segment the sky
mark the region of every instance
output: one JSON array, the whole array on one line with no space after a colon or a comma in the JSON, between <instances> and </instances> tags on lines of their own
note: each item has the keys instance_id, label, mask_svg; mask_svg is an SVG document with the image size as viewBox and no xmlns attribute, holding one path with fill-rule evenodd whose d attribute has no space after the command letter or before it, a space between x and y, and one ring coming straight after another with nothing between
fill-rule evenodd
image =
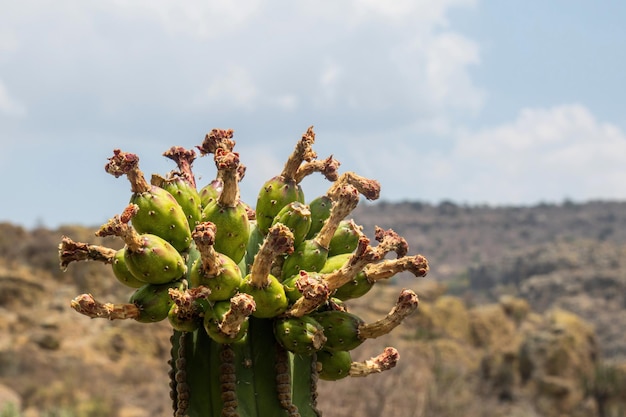
<instances>
[{"instance_id":1,"label":"sky","mask_svg":"<svg viewBox=\"0 0 626 417\"><path fill-rule=\"evenodd\" d=\"M161 154L174 144L192 149L212 128L232 128L246 173L241 185L241 197L252 206L264 181L278 174L296 142L311 124L317 133L314 148L320 158L332 155L341 162L341 169L381 181L381 200L439 202L446 200L464 204L517 205L595 200L626 200L626 188L626 1L553 0L549 2L458 0L361 0L315 1L260 0L220 1L118 0L100 1L54 0L0 2L0 170L7 192L0 205L0 220L28 227L56 227L67 224L99 225L123 210L131 195L128 180L107 175L103 167L115 148L138 154L143 172L165 174L176 167ZM201 187L215 177L215 168L211 157L197 158L194 167ZM330 184L318 174L302 182L308 201L323 193Z\"/></svg>"}]
</instances>

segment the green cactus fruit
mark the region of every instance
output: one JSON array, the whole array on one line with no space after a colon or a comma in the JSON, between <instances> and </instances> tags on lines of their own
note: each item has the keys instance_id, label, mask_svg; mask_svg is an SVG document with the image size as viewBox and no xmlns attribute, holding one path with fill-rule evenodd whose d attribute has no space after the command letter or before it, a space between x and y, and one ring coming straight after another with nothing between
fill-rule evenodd
<instances>
[{"instance_id":1,"label":"green cactus fruit","mask_svg":"<svg viewBox=\"0 0 626 417\"><path fill-rule=\"evenodd\" d=\"M344 311L330 310L328 311L318 312L311 315L324 329L324 333L327 337L327 341L324 345L324 349L330 351L348 351L353 349L360 345L363 341L359 336L359 326L364 324L363 320L351 313Z\"/></svg>"},{"instance_id":2,"label":"green cactus fruit","mask_svg":"<svg viewBox=\"0 0 626 417\"><path fill-rule=\"evenodd\" d=\"M242 284L242 275L239 267L229 258L222 254L218 254L220 265L218 274L214 275L208 274L203 271L201 258L195 261L188 275L189 282L192 287L204 286L212 290L207 300L214 301L228 300L234 295Z\"/></svg>"},{"instance_id":3,"label":"green cactus fruit","mask_svg":"<svg viewBox=\"0 0 626 417\"><path fill-rule=\"evenodd\" d=\"M281 209L275 217L271 225L273 225L279 222L289 227L294 236L294 246L298 246L304 239L311 225L311 214L308 206L300 202L296 201L288 204Z\"/></svg>"},{"instance_id":4,"label":"green cactus fruit","mask_svg":"<svg viewBox=\"0 0 626 417\"><path fill-rule=\"evenodd\" d=\"M332 351L322 350L316 353L316 358L319 378L324 380L333 381L341 379L349 376L352 363L351 354L347 351Z\"/></svg>"},{"instance_id":5,"label":"green cactus fruit","mask_svg":"<svg viewBox=\"0 0 626 417\"><path fill-rule=\"evenodd\" d=\"M358 298L370 291L374 284L375 283L368 280L367 276L362 270L350 281L337 289L334 294L334 297L341 300L346 300ZM326 263L319 273L325 274L333 272L341 268L349 259L352 255L350 253L346 253L329 257Z\"/></svg>"},{"instance_id":6,"label":"green cactus fruit","mask_svg":"<svg viewBox=\"0 0 626 417\"><path fill-rule=\"evenodd\" d=\"M210 301L214 301L227 300L234 296L242 282L242 275L239 266L231 259L225 255L216 251L214 247L216 234L216 225L210 222L203 222L196 226L192 235L196 249L199 253L199 257L193 264L188 273L188 277L191 287L198 287L203 286L209 289L210 293L207 298Z\"/></svg>"},{"instance_id":7,"label":"green cactus fruit","mask_svg":"<svg viewBox=\"0 0 626 417\"><path fill-rule=\"evenodd\" d=\"M140 315L135 320L144 323L149 323L161 321L167 317L174 302L169 294L169 289L182 289L182 283L178 281L160 285L150 284L146 284L134 292L130 298L130 302L136 305L140 311Z\"/></svg>"},{"instance_id":8,"label":"green cactus fruit","mask_svg":"<svg viewBox=\"0 0 626 417\"><path fill-rule=\"evenodd\" d=\"M241 166L238 154L218 147L214 157L218 173L224 184L222 191L218 199L209 203L202 211L202 221L208 221L214 223L217 228L215 243L215 250L226 255L238 264L244 256L250 233L250 228L246 206L240 201L238 183L239 177L238 170Z\"/></svg>"},{"instance_id":9,"label":"green cactus fruit","mask_svg":"<svg viewBox=\"0 0 626 417\"><path fill-rule=\"evenodd\" d=\"M179 314L179 306L173 304L170 309L168 313L167 318L170 324L175 331L188 332L192 332L196 330L201 326L197 318L197 317L190 316L186 316Z\"/></svg>"},{"instance_id":10,"label":"green cactus fruit","mask_svg":"<svg viewBox=\"0 0 626 417\"><path fill-rule=\"evenodd\" d=\"M316 198L309 203L309 207L311 212L311 217L312 219L311 226L307 234L306 239L311 239L319 232L326 221L330 216L332 205L332 200L327 195L323 195Z\"/></svg>"},{"instance_id":11,"label":"green cactus fruit","mask_svg":"<svg viewBox=\"0 0 626 417\"><path fill-rule=\"evenodd\" d=\"M223 181L219 179L216 179L211 182L202 188L199 192L202 207L205 207L218 199L220 195L223 188Z\"/></svg>"},{"instance_id":12,"label":"green cactus fruit","mask_svg":"<svg viewBox=\"0 0 626 417\"><path fill-rule=\"evenodd\" d=\"M329 251L328 255L329 257L341 254L350 253L356 249L359 241L360 233L359 226L352 220L344 220L340 222L329 244Z\"/></svg>"},{"instance_id":13,"label":"green cactus fruit","mask_svg":"<svg viewBox=\"0 0 626 417\"><path fill-rule=\"evenodd\" d=\"M245 207L241 205L237 205L233 207L221 207L218 202L213 202L204 208L202 215L202 221L209 221L215 224L217 228L215 243L215 249L232 259L235 263L239 263L244 256L250 233L248 217Z\"/></svg>"},{"instance_id":14,"label":"green cactus fruit","mask_svg":"<svg viewBox=\"0 0 626 417\"><path fill-rule=\"evenodd\" d=\"M180 206L186 216L189 228L193 229L197 223L199 223L201 219L202 208L200 196L195 188L190 183L180 176L175 176L171 178L167 179L156 174L152 174L151 183L169 192L175 199Z\"/></svg>"},{"instance_id":15,"label":"green cactus fruit","mask_svg":"<svg viewBox=\"0 0 626 417\"><path fill-rule=\"evenodd\" d=\"M286 279L282 280L282 283L284 290L289 302L293 303L303 296L296 287L296 281L300 278L300 274L296 274Z\"/></svg>"},{"instance_id":16,"label":"green cactus fruit","mask_svg":"<svg viewBox=\"0 0 626 417\"><path fill-rule=\"evenodd\" d=\"M172 194L161 188L148 183L139 167L139 159L137 155L115 149L113 157L109 158L104 170L116 177L126 175L131 185L132 196L129 203L138 205L139 211L132 219L132 224L139 233L147 233L159 236L166 240L182 253L187 249L191 241L191 235L186 216L184 212Z\"/></svg>"},{"instance_id":17,"label":"green cactus fruit","mask_svg":"<svg viewBox=\"0 0 626 417\"><path fill-rule=\"evenodd\" d=\"M124 259L126 248L122 248L116 252L113 260L111 264L113 272L116 278L123 284L129 287L134 288L139 288L146 284L146 282L137 278L131 273L126 264L125 257Z\"/></svg>"},{"instance_id":18,"label":"green cactus fruit","mask_svg":"<svg viewBox=\"0 0 626 417\"><path fill-rule=\"evenodd\" d=\"M152 186L149 191L141 193L134 193L129 202L139 206L139 211L131 220L132 224L139 233L147 233L156 235L166 240L179 252L184 252L189 247L191 240L189 225L187 218L183 210L174 197L168 192L160 187Z\"/></svg>"},{"instance_id":19,"label":"green cactus fruit","mask_svg":"<svg viewBox=\"0 0 626 417\"><path fill-rule=\"evenodd\" d=\"M324 335L323 328L316 320L309 316L301 317L289 317L275 320L274 325L274 333L278 342L286 349L297 354L310 354L321 349L326 339Z\"/></svg>"},{"instance_id":20,"label":"green cactus fruit","mask_svg":"<svg viewBox=\"0 0 626 417\"><path fill-rule=\"evenodd\" d=\"M284 280L297 274L302 270L313 272L319 272L326 262L328 255L328 249L322 247L316 239L302 241L300 245L295 248L293 253L287 256L283 263L281 276Z\"/></svg>"},{"instance_id":21,"label":"green cactus fruit","mask_svg":"<svg viewBox=\"0 0 626 417\"><path fill-rule=\"evenodd\" d=\"M372 288L374 286L374 282L369 281L365 273L360 271L353 280L343 285L335 291L334 296L336 298L344 301L347 300L359 298L364 295L368 293Z\"/></svg>"},{"instance_id":22,"label":"green cactus fruit","mask_svg":"<svg viewBox=\"0 0 626 417\"><path fill-rule=\"evenodd\" d=\"M245 275L248 274L253 263L254 259L260 248L262 244L265 237L260 231L257 226L255 221L250 221L250 233L245 255L244 258L245 265L245 269L241 268Z\"/></svg>"},{"instance_id":23,"label":"green cactus fruit","mask_svg":"<svg viewBox=\"0 0 626 417\"><path fill-rule=\"evenodd\" d=\"M252 315L258 318L270 318L278 316L286 311L289 303L282 285L274 275L268 275L266 285L262 287L258 287L253 284L250 279L250 275L248 275L241 286L239 291L252 295L256 303L256 310Z\"/></svg>"},{"instance_id":24,"label":"green cactus fruit","mask_svg":"<svg viewBox=\"0 0 626 417\"><path fill-rule=\"evenodd\" d=\"M227 301L219 301L214 303L211 309L205 312L204 321L204 328L208 335L215 341L219 343L233 343L242 339L246 334L248 327L248 322L247 320L242 323L238 332L234 335L230 336L223 333L220 328L220 324L224 318L225 314L230 310L230 301L226 300Z\"/></svg>"},{"instance_id":25,"label":"green cactus fruit","mask_svg":"<svg viewBox=\"0 0 626 417\"><path fill-rule=\"evenodd\" d=\"M257 226L261 232L266 235L277 214L288 204L294 202L299 202L304 204L304 194L301 187L292 179L286 179L280 175L267 181L262 187L258 196L255 210L256 214Z\"/></svg>"},{"instance_id":26,"label":"green cactus fruit","mask_svg":"<svg viewBox=\"0 0 626 417\"><path fill-rule=\"evenodd\" d=\"M271 274L272 265L277 258L293 250L293 235L287 226L279 223L270 228L258 251L250 268L250 272L245 279L239 291L252 295L256 304L256 310L252 315L259 318L270 318L281 314L286 311L288 305L288 301L283 287L276 277Z\"/></svg>"},{"instance_id":27,"label":"green cactus fruit","mask_svg":"<svg viewBox=\"0 0 626 417\"><path fill-rule=\"evenodd\" d=\"M133 275L147 283L154 284L164 284L181 278L186 273L186 266L184 260L180 254L173 246L163 239L158 236L150 234L140 235L141 241L141 247L137 250L133 250L128 246L124 252L124 259L128 269Z\"/></svg>"}]
</instances>

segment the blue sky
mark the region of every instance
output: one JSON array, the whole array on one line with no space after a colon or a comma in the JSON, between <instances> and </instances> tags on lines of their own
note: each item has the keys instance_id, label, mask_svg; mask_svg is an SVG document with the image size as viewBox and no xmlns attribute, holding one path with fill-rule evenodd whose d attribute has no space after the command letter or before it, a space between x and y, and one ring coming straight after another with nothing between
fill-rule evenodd
<instances>
[{"instance_id":1,"label":"blue sky","mask_svg":"<svg viewBox=\"0 0 626 417\"><path fill-rule=\"evenodd\" d=\"M127 1L25 1L0 3L0 172L8 189L0 209L0 219L30 227L40 224L51 227L72 223L98 225L123 209L131 193L127 181L105 174L103 167L115 147L139 154L144 173L165 173L175 167L160 154L172 145L197 146L212 127L233 128L242 160L249 170L242 184L242 197L253 205L262 182L279 172L294 143L310 124L318 134L315 148L321 158L332 154L342 162L341 171L352 171L381 180L382 198L389 201L418 200L436 203L444 199L471 204L533 204L547 202L626 199L626 53L626 2L557 0L551 2L455 0L340 1L336 2L244 0L238 2L145 0ZM194 165L202 185L215 176L211 159L200 158ZM305 191L310 200L327 188L326 180L316 177L305 180Z\"/></svg>"}]
</instances>

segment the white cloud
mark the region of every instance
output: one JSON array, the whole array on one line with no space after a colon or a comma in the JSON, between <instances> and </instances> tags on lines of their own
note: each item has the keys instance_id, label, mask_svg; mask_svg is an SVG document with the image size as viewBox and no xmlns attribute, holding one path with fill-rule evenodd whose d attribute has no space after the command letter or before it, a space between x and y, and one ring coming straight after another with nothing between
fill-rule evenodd
<instances>
[{"instance_id":1,"label":"white cloud","mask_svg":"<svg viewBox=\"0 0 626 417\"><path fill-rule=\"evenodd\" d=\"M207 90L207 97L210 102L218 107L229 106L236 108L252 109L255 105L255 102L258 97L258 90L250 73L247 69L237 66L232 66L223 73L214 77Z\"/></svg>"},{"instance_id":2,"label":"white cloud","mask_svg":"<svg viewBox=\"0 0 626 417\"><path fill-rule=\"evenodd\" d=\"M153 19L163 26L167 31L173 34L184 34L200 38L218 38L224 34L237 30L257 13L261 0L244 0L233 2L219 0L215 1L190 1L174 2L167 0L115 0L113 3L120 14L140 19Z\"/></svg>"},{"instance_id":3,"label":"white cloud","mask_svg":"<svg viewBox=\"0 0 626 417\"><path fill-rule=\"evenodd\" d=\"M18 101L11 96L8 91L1 79L0 81L0 114L12 117L23 117L26 113L26 108Z\"/></svg>"},{"instance_id":4,"label":"white cloud","mask_svg":"<svg viewBox=\"0 0 626 417\"><path fill-rule=\"evenodd\" d=\"M626 165L623 160L626 155L626 134L614 125L597 120L587 108L579 104L565 104L549 108L528 108L521 110L516 120L509 123L472 132L459 133L454 148L450 154L426 159L427 167L425 174L451 198L473 202L508 203L512 204L542 201L559 201L565 197L577 199L609 198L626 199Z\"/></svg>"}]
</instances>

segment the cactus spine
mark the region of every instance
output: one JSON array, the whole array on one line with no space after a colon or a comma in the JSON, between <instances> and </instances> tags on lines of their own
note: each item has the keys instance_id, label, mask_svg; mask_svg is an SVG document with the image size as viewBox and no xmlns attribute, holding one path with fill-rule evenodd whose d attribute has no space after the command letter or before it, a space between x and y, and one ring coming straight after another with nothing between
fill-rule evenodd
<instances>
[{"instance_id":1,"label":"cactus spine","mask_svg":"<svg viewBox=\"0 0 626 417\"><path fill-rule=\"evenodd\" d=\"M370 324L348 310L338 298L346 300L363 296L378 282L405 270L419 277L428 273L428 261L421 255L408 256L408 243L393 231L375 228L376 245L372 246L360 227L348 217L363 194L368 199L378 199L380 184L351 172L337 174L339 163L331 157L319 161L312 147L316 135L310 127L299 141L280 174L265 183L260 192L254 211L240 200L238 184L246 171L234 150L233 130L213 129L198 148L202 156L212 154L217 169L216 178L199 191L191 168L196 153L175 146L163 154L176 162L178 169L165 177L153 174L151 186L138 168L138 156L116 150L106 165L106 171L117 177L125 174L131 183L131 204L99 229L97 236L118 236L125 245L119 250L78 242L64 236L58 249L62 270L73 262L94 260L111 266L118 281L136 290L127 303L100 302L88 293L71 300L71 307L85 316L111 319L132 319L144 324L167 319L172 326L170 384L173 416L206 417L230 416L249 417L319 417L316 389L318 378L326 380L364 376L394 368L400 356L395 348L387 348L378 356L362 361L354 361L351 350L369 339L388 334L418 307L417 295L404 289L388 315ZM300 181L315 171L333 182L326 194L305 205ZM384 259L389 252L395 252L397 259Z\"/></svg>"}]
</instances>

